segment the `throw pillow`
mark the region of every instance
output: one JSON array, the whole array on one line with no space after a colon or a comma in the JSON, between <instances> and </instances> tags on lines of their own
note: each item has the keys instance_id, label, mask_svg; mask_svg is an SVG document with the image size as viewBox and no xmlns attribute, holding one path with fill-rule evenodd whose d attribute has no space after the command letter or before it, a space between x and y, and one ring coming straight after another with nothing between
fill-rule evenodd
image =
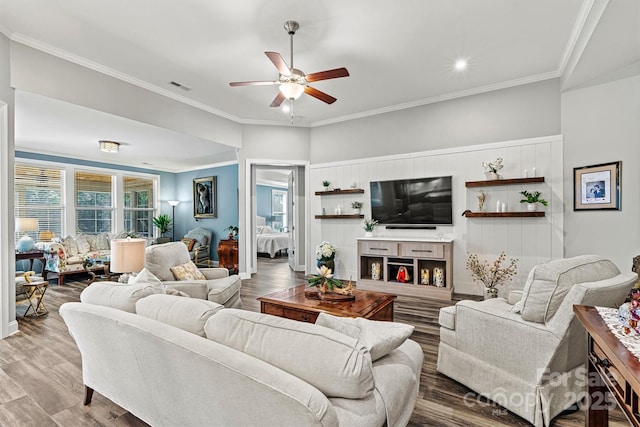
<instances>
[{"instance_id":1,"label":"throw pillow","mask_svg":"<svg viewBox=\"0 0 640 427\"><path fill-rule=\"evenodd\" d=\"M72 235L68 235L68 236L64 238L62 243L65 249L67 256L73 256L78 254L78 248L75 240Z\"/></svg>"},{"instance_id":2,"label":"throw pillow","mask_svg":"<svg viewBox=\"0 0 640 427\"><path fill-rule=\"evenodd\" d=\"M96 236L96 246L98 250L109 250L110 248L110 239L108 234L106 233L101 233Z\"/></svg>"},{"instance_id":3,"label":"throw pillow","mask_svg":"<svg viewBox=\"0 0 640 427\"><path fill-rule=\"evenodd\" d=\"M138 274L129 278L128 284L147 284L151 286L154 294L165 294L165 288L161 281L146 268L143 268Z\"/></svg>"},{"instance_id":4,"label":"throw pillow","mask_svg":"<svg viewBox=\"0 0 640 427\"><path fill-rule=\"evenodd\" d=\"M373 370L369 351L356 339L325 327L270 315L229 308L219 311L206 322L205 329L207 338L267 362L311 384L328 397L340 397L356 399L369 397L374 389Z\"/></svg>"},{"instance_id":5,"label":"throw pillow","mask_svg":"<svg viewBox=\"0 0 640 427\"><path fill-rule=\"evenodd\" d=\"M206 280L206 277L200 272L195 264L191 261L190 261L183 264L176 266L170 268L176 280L182 281L191 280Z\"/></svg>"},{"instance_id":6,"label":"throw pillow","mask_svg":"<svg viewBox=\"0 0 640 427\"><path fill-rule=\"evenodd\" d=\"M184 238L181 240L186 246L188 251L192 251L196 240L188 238Z\"/></svg>"},{"instance_id":7,"label":"throw pillow","mask_svg":"<svg viewBox=\"0 0 640 427\"><path fill-rule=\"evenodd\" d=\"M89 253L91 250L91 248L86 235L82 234L78 234L76 237L76 244L78 249L78 253L81 254Z\"/></svg>"},{"instance_id":8,"label":"throw pillow","mask_svg":"<svg viewBox=\"0 0 640 427\"><path fill-rule=\"evenodd\" d=\"M373 362L385 356L405 342L413 332L414 327L409 325L398 323L381 321L377 321L361 318L354 318L338 317L321 312L316 321L317 325L324 326L342 333L357 339L368 348Z\"/></svg>"}]
</instances>

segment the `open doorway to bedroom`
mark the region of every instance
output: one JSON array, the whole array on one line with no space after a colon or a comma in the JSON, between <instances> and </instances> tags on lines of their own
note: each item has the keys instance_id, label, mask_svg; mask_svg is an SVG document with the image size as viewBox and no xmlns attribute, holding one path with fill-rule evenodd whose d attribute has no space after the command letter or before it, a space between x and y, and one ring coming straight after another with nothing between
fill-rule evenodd
<instances>
[{"instance_id":1,"label":"open doorway to bedroom","mask_svg":"<svg viewBox=\"0 0 640 427\"><path fill-rule=\"evenodd\" d=\"M271 269L274 263L279 263L294 271L304 271L306 223L305 183L306 166L294 164L288 165L258 164L251 164L251 206L249 210L252 224L251 228L253 235L251 239L251 273L257 272L261 264L269 263Z\"/></svg>"}]
</instances>

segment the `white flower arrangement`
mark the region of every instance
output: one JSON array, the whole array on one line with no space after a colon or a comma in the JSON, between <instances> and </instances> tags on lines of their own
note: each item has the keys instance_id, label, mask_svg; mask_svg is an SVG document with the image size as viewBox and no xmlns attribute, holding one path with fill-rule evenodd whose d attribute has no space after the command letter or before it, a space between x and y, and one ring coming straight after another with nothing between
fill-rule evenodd
<instances>
[{"instance_id":1,"label":"white flower arrangement","mask_svg":"<svg viewBox=\"0 0 640 427\"><path fill-rule=\"evenodd\" d=\"M316 259L319 260L328 260L334 258L337 250L337 247L326 241L324 241L316 247L315 251Z\"/></svg>"},{"instance_id":2,"label":"white flower arrangement","mask_svg":"<svg viewBox=\"0 0 640 427\"><path fill-rule=\"evenodd\" d=\"M497 171L503 168L502 164L503 160L502 158L498 158L493 162L492 163L486 162L482 162L482 166L483 166L486 172L490 172L497 173Z\"/></svg>"}]
</instances>

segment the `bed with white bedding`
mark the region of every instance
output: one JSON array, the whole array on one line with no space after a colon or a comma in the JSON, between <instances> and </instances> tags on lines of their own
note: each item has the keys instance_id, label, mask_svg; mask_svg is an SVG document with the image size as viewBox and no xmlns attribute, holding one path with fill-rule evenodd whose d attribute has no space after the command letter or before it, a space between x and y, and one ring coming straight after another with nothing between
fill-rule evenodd
<instances>
[{"instance_id":1,"label":"bed with white bedding","mask_svg":"<svg viewBox=\"0 0 640 427\"><path fill-rule=\"evenodd\" d=\"M257 253L267 253L272 259L281 251L285 251L288 249L290 240L290 233L274 232L270 226L263 225L265 226L257 226L256 235L257 233Z\"/></svg>"}]
</instances>

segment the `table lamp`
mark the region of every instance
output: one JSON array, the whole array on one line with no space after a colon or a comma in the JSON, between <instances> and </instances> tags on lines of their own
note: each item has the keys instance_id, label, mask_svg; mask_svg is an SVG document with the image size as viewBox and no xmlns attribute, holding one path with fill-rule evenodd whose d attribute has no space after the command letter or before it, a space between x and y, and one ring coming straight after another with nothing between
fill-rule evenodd
<instances>
[{"instance_id":1,"label":"table lamp","mask_svg":"<svg viewBox=\"0 0 640 427\"><path fill-rule=\"evenodd\" d=\"M29 251L34 249L34 241L28 234L29 231L37 231L39 227L38 218L23 218L17 217L15 223L15 231L19 233L24 231L25 233L16 243L16 247L19 252L24 252Z\"/></svg>"},{"instance_id":2,"label":"table lamp","mask_svg":"<svg viewBox=\"0 0 640 427\"><path fill-rule=\"evenodd\" d=\"M146 239L128 238L126 239L117 239L111 240L110 259L110 271L116 273L126 273L139 272L144 268Z\"/></svg>"}]
</instances>

